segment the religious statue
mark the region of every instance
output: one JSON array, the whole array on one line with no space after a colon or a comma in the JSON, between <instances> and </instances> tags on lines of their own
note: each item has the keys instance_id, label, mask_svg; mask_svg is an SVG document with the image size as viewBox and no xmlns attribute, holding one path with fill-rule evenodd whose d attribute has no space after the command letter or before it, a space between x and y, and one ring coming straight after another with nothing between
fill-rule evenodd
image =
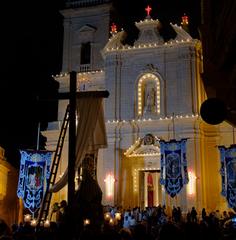
<instances>
[{"instance_id":1,"label":"religious statue","mask_svg":"<svg viewBox=\"0 0 236 240\"><path fill-rule=\"evenodd\" d=\"M144 114L151 114L156 112L156 94L155 90L153 86L148 85L145 90L145 98L146 96L144 103Z\"/></svg>"},{"instance_id":2,"label":"religious statue","mask_svg":"<svg viewBox=\"0 0 236 240\"><path fill-rule=\"evenodd\" d=\"M33 174L29 174L28 182L28 186L32 189L34 189L36 186L36 175L34 172Z\"/></svg>"}]
</instances>

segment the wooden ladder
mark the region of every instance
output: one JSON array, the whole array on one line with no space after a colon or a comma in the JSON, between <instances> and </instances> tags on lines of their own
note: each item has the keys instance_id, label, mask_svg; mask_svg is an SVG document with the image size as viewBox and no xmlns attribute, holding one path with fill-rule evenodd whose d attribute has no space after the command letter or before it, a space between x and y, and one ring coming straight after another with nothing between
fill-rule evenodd
<instances>
[{"instance_id":1,"label":"wooden ladder","mask_svg":"<svg viewBox=\"0 0 236 240\"><path fill-rule=\"evenodd\" d=\"M49 179L47 183L47 187L41 205L38 216L38 225L42 220L46 220L48 216L50 205L51 200L52 196L52 192L50 192L50 188L55 184L56 177L61 157L63 145L64 145L64 141L66 134L68 126L69 120L69 104L66 109L65 115L63 121L59 137L57 144L56 150L54 156L51 167L50 175Z\"/></svg>"}]
</instances>

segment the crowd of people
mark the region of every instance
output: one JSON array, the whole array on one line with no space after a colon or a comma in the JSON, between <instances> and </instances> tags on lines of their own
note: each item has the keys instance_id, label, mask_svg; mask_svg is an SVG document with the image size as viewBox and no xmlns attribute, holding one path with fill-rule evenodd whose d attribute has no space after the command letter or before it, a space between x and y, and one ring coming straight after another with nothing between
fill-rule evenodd
<instances>
[{"instance_id":1,"label":"crowd of people","mask_svg":"<svg viewBox=\"0 0 236 240\"><path fill-rule=\"evenodd\" d=\"M183 240L188 239L212 239L216 240L221 239L236 239L236 216L234 212L223 211L222 213L218 210L209 213L203 208L201 212L197 212L194 206L187 213L183 213L180 207L174 206L168 215L165 206L160 205L156 207L148 207L144 209L137 207L130 209L123 209L119 207L104 206L104 220L99 231L95 231L88 218L84 223L84 228L79 235L73 240L86 240L90 239L113 240L152 240L179 239ZM66 217L67 206L65 201L60 206L54 203L51 216L54 221L50 221L50 225L46 226L42 224L32 226L31 222L25 222L18 225L14 224L11 229L7 226L3 220L0 220L0 240L55 240L68 239L70 229L66 229L69 225L65 225L65 221L69 221Z\"/></svg>"},{"instance_id":2,"label":"crowd of people","mask_svg":"<svg viewBox=\"0 0 236 240\"><path fill-rule=\"evenodd\" d=\"M166 239L227 239L236 239L236 222L234 222L235 213L232 211L223 211L222 213L218 210L207 213L204 207L200 213L198 213L194 206L186 213L183 214L180 207L173 207L171 213L167 215L165 206L160 205L156 207L146 208L142 210L138 207L122 211L122 225L120 229L122 232L125 228L129 232L130 238L126 239L149 239L153 240ZM112 219L115 215L115 213L121 209L112 207L109 211ZM135 231L139 231L143 228L143 238L135 237Z\"/></svg>"}]
</instances>

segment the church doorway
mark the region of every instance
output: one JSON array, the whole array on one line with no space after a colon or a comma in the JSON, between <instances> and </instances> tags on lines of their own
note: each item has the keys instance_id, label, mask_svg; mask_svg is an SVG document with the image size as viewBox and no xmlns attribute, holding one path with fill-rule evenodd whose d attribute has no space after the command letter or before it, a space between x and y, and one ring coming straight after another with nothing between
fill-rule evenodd
<instances>
[{"instance_id":1,"label":"church doorway","mask_svg":"<svg viewBox=\"0 0 236 240\"><path fill-rule=\"evenodd\" d=\"M140 170L139 173L139 197L140 207L143 208L148 207L157 206L162 203L162 187L160 184L160 170Z\"/></svg>"}]
</instances>

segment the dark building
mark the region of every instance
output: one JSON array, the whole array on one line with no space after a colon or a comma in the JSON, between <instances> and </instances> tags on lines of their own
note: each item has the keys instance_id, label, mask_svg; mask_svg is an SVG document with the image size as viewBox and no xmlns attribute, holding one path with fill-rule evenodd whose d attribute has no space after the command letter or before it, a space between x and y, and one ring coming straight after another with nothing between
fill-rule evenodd
<instances>
[{"instance_id":1,"label":"dark building","mask_svg":"<svg viewBox=\"0 0 236 240\"><path fill-rule=\"evenodd\" d=\"M203 48L203 60L204 70L203 79L208 98L216 97L220 100L222 100L225 105L227 110L226 121L235 126L236 124L236 62L235 58L236 50L235 46L236 40L236 1L232 0L225 1L215 0L202 0L202 14L201 37ZM209 113L212 111L209 108Z\"/></svg>"}]
</instances>

